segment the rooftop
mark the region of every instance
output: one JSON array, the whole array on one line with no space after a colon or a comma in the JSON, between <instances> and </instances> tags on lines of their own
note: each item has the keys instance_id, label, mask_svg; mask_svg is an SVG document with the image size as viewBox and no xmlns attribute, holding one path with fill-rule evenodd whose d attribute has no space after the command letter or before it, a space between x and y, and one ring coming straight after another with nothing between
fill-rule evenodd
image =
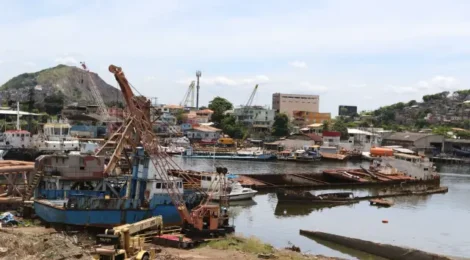
<instances>
[{"instance_id":1,"label":"rooftop","mask_svg":"<svg viewBox=\"0 0 470 260\"><path fill-rule=\"evenodd\" d=\"M347 128L348 134L352 134L367 135L373 136L378 135L367 131L359 130L360 129Z\"/></svg>"},{"instance_id":2,"label":"rooftop","mask_svg":"<svg viewBox=\"0 0 470 260\"><path fill-rule=\"evenodd\" d=\"M208 132L218 132L223 130L210 126L204 125L200 125L198 126L193 126L193 129L197 131Z\"/></svg>"},{"instance_id":3,"label":"rooftop","mask_svg":"<svg viewBox=\"0 0 470 260\"><path fill-rule=\"evenodd\" d=\"M425 133L421 133L403 132L396 132L398 133L394 133L384 139L388 140L407 141L413 141L413 142L426 137L433 136L438 136L440 135Z\"/></svg>"}]
</instances>

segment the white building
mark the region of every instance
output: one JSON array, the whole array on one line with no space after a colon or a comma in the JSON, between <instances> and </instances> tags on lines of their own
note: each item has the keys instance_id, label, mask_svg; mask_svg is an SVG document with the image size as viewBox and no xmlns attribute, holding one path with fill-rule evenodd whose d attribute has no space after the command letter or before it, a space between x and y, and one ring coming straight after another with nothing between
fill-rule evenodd
<instances>
[{"instance_id":1,"label":"white building","mask_svg":"<svg viewBox=\"0 0 470 260\"><path fill-rule=\"evenodd\" d=\"M370 132L358 129L348 128L348 133L349 137L347 143L341 143L340 146L346 149L351 150L355 149L365 151L370 151L370 148L374 146L379 146L381 142L381 138L380 134Z\"/></svg>"},{"instance_id":2,"label":"white building","mask_svg":"<svg viewBox=\"0 0 470 260\"><path fill-rule=\"evenodd\" d=\"M243 107L234 109L233 115L236 117L237 121L245 124L253 126L253 128L263 128L267 129L271 128L271 127L274 122L275 110L266 108L259 106L253 106L247 108Z\"/></svg>"}]
</instances>

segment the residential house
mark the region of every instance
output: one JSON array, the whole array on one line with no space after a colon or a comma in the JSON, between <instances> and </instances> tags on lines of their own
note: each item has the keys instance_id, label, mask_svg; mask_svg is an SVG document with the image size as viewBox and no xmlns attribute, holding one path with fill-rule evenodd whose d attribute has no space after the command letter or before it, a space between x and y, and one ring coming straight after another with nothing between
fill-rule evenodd
<instances>
[{"instance_id":1,"label":"residential house","mask_svg":"<svg viewBox=\"0 0 470 260\"><path fill-rule=\"evenodd\" d=\"M198 126L193 125L192 129L186 131L186 135L190 140L198 142L198 141L207 142L212 142L216 141L220 138L222 130L214 127L208 126L202 126L198 125Z\"/></svg>"},{"instance_id":2,"label":"residential house","mask_svg":"<svg viewBox=\"0 0 470 260\"><path fill-rule=\"evenodd\" d=\"M340 140L341 134L340 132L330 131L324 131L322 134L323 145L328 146L339 146L340 144Z\"/></svg>"}]
</instances>

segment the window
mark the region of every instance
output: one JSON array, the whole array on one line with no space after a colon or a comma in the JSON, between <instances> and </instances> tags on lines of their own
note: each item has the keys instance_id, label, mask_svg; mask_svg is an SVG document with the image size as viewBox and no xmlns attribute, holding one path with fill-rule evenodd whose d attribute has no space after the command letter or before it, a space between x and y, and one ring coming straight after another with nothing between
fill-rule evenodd
<instances>
[{"instance_id":1,"label":"window","mask_svg":"<svg viewBox=\"0 0 470 260\"><path fill-rule=\"evenodd\" d=\"M24 134L21 134L21 137L24 137Z\"/></svg>"},{"instance_id":2,"label":"window","mask_svg":"<svg viewBox=\"0 0 470 260\"><path fill-rule=\"evenodd\" d=\"M15 135L18 137L20 137L20 134Z\"/></svg>"},{"instance_id":3,"label":"window","mask_svg":"<svg viewBox=\"0 0 470 260\"><path fill-rule=\"evenodd\" d=\"M167 183L163 183L162 185L163 189L166 189L167 187Z\"/></svg>"},{"instance_id":4,"label":"window","mask_svg":"<svg viewBox=\"0 0 470 260\"><path fill-rule=\"evenodd\" d=\"M157 189L161 189L162 187L162 183L158 183L160 182L156 183L156 187Z\"/></svg>"}]
</instances>

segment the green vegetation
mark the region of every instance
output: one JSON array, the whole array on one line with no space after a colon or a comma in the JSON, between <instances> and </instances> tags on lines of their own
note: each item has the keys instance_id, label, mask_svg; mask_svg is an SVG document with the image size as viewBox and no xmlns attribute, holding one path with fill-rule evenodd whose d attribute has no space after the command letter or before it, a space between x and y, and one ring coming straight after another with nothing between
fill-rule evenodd
<instances>
[{"instance_id":1,"label":"green vegetation","mask_svg":"<svg viewBox=\"0 0 470 260\"><path fill-rule=\"evenodd\" d=\"M245 127L241 124L236 122L236 120L235 116L231 115L227 115L222 119L221 126L223 132L233 138L240 139L246 137L247 131Z\"/></svg>"},{"instance_id":2,"label":"green vegetation","mask_svg":"<svg viewBox=\"0 0 470 260\"><path fill-rule=\"evenodd\" d=\"M277 114L274 119L274 122L272 128L272 135L275 136L279 137L286 136L289 134L289 119L287 115L282 113L281 114Z\"/></svg>"},{"instance_id":3,"label":"green vegetation","mask_svg":"<svg viewBox=\"0 0 470 260\"><path fill-rule=\"evenodd\" d=\"M333 131L340 132L341 134L341 139L348 139L348 135L347 126L344 120L340 118L336 120L333 125L332 128Z\"/></svg>"},{"instance_id":4,"label":"green vegetation","mask_svg":"<svg viewBox=\"0 0 470 260\"><path fill-rule=\"evenodd\" d=\"M322 125L322 131L329 131L330 125L329 121L325 120L322 122L323 127Z\"/></svg>"},{"instance_id":5,"label":"green vegetation","mask_svg":"<svg viewBox=\"0 0 470 260\"><path fill-rule=\"evenodd\" d=\"M227 99L220 97L216 96L213 100L209 102L209 109L213 110L214 112L212 115L212 120L216 125L220 125L222 121L225 116L224 113L225 111L233 109L233 105Z\"/></svg>"},{"instance_id":6,"label":"green vegetation","mask_svg":"<svg viewBox=\"0 0 470 260\"><path fill-rule=\"evenodd\" d=\"M442 100L446 98L451 93L447 91L446 91L431 95L427 95L423 96L423 101L426 102L432 101L435 100Z\"/></svg>"}]
</instances>

